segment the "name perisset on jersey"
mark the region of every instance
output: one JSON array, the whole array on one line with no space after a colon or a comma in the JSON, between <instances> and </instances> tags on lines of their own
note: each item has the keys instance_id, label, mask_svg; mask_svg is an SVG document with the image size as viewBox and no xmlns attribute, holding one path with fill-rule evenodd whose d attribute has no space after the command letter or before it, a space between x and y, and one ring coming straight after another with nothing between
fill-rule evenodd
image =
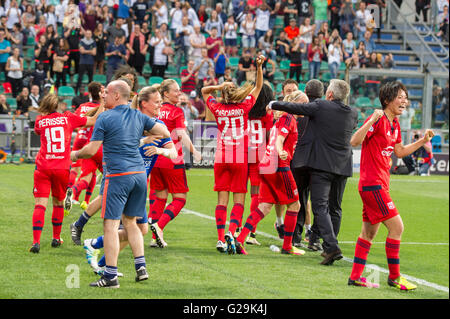
<instances>
[{"instance_id":1,"label":"name perisset on jersey","mask_svg":"<svg viewBox=\"0 0 450 319\"><path fill-rule=\"evenodd\" d=\"M67 117L60 117L56 118L47 118L40 120L39 120L38 124L40 128L48 126L63 125L64 125L68 124L68 120Z\"/></svg>"}]
</instances>

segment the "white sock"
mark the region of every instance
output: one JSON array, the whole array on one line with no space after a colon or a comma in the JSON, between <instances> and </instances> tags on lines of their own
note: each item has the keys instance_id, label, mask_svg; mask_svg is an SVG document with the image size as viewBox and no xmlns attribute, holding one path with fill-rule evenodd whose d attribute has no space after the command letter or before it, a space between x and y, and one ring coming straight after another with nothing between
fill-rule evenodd
<instances>
[{"instance_id":1,"label":"white sock","mask_svg":"<svg viewBox=\"0 0 450 319\"><path fill-rule=\"evenodd\" d=\"M276 218L276 222L278 226L280 226L284 224L284 221L282 216L280 217L277 216Z\"/></svg>"},{"instance_id":2,"label":"white sock","mask_svg":"<svg viewBox=\"0 0 450 319\"><path fill-rule=\"evenodd\" d=\"M309 224L305 224L304 226L306 231L310 230L311 229L311 225Z\"/></svg>"}]
</instances>

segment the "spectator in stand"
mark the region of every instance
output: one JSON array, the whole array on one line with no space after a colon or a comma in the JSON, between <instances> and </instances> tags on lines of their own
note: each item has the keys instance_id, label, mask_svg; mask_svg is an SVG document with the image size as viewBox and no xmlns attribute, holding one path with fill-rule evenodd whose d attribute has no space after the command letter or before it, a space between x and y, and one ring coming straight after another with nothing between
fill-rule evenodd
<instances>
[{"instance_id":1,"label":"spectator in stand","mask_svg":"<svg viewBox=\"0 0 450 319\"><path fill-rule=\"evenodd\" d=\"M416 15L415 20L417 23L419 20L420 14L422 13L424 22L427 23L428 19L428 11L430 8L430 0L415 0Z\"/></svg>"},{"instance_id":2,"label":"spectator in stand","mask_svg":"<svg viewBox=\"0 0 450 319\"><path fill-rule=\"evenodd\" d=\"M230 56L234 56L237 55L238 50L237 43L237 35L238 25L235 21L233 16L231 14L224 26L224 33L225 49L226 53Z\"/></svg>"},{"instance_id":3,"label":"spectator in stand","mask_svg":"<svg viewBox=\"0 0 450 319\"><path fill-rule=\"evenodd\" d=\"M47 81L47 73L44 68L44 64L42 63L38 63L36 68L31 75L31 84L34 85L38 85L40 88L42 90L44 86Z\"/></svg>"},{"instance_id":4,"label":"spectator in stand","mask_svg":"<svg viewBox=\"0 0 450 319\"><path fill-rule=\"evenodd\" d=\"M248 0L247 3L248 6L250 11L254 11L263 4L263 0Z\"/></svg>"},{"instance_id":5,"label":"spectator in stand","mask_svg":"<svg viewBox=\"0 0 450 319\"><path fill-rule=\"evenodd\" d=\"M270 12L269 7L266 3L263 3L261 7L257 8L255 16L256 20L255 27L255 37L257 44L259 40L259 39L264 36L269 29Z\"/></svg>"},{"instance_id":6,"label":"spectator in stand","mask_svg":"<svg viewBox=\"0 0 450 319\"><path fill-rule=\"evenodd\" d=\"M214 69L215 68L210 68L207 73L207 75L204 80L203 82L205 86L216 85L218 84L218 80L215 74Z\"/></svg>"},{"instance_id":7,"label":"spectator in stand","mask_svg":"<svg viewBox=\"0 0 450 319\"><path fill-rule=\"evenodd\" d=\"M228 19L227 15L223 10L223 4L220 2L216 2L215 11L216 11L218 16L222 22L224 24L227 19Z\"/></svg>"},{"instance_id":8,"label":"spectator in stand","mask_svg":"<svg viewBox=\"0 0 450 319\"><path fill-rule=\"evenodd\" d=\"M437 21L439 26L439 30L437 34L437 36L447 42L449 41L449 18L448 5L443 6L443 12L438 15Z\"/></svg>"},{"instance_id":9,"label":"spectator in stand","mask_svg":"<svg viewBox=\"0 0 450 319\"><path fill-rule=\"evenodd\" d=\"M328 22L328 1L326 0L313 0L312 4L314 11L314 24L316 25L316 29L315 33L317 36L318 30L319 30L322 23L327 22Z\"/></svg>"},{"instance_id":10,"label":"spectator in stand","mask_svg":"<svg viewBox=\"0 0 450 319\"><path fill-rule=\"evenodd\" d=\"M264 61L262 64L263 76L264 80L266 80L270 82L273 82L273 78L276 71L276 65L275 61L274 61L267 56L266 55ZM261 56L262 55L264 56L265 51L258 51L257 54L257 56ZM271 71L268 70L267 64L270 64L271 66Z\"/></svg>"},{"instance_id":11,"label":"spectator in stand","mask_svg":"<svg viewBox=\"0 0 450 319\"><path fill-rule=\"evenodd\" d=\"M330 20L331 20L330 24L331 29L336 29L340 30L340 23L339 25L340 20L340 16L339 14L342 3L342 0L331 0L331 2L328 8L329 8L330 14Z\"/></svg>"},{"instance_id":12,"label":"spectator in stand","mask_svg":"<svg viewBox=\"0 0 450 319\"><path fill-rule=\"evenodd\" d=\"M366 76L365 95L366 96L370 97L371 96L376 96L379 89L380 81L378 76L372 76L368 75L370 76ZM378 60L377 53L375 52L371 52L365 66L367 67L365 68L374 68L381 69L382 67L381 63Z\"/></svg>"},{"instance_id":13,"label":"spectator in stand","mask_svg":"<svg viewBox=\"0 0 450 319\"><path fill-rule=\"evenodd\" d=\"M181 70L181 60L187 61L189 57L189 50L191 45L190 42L190 37L194 32L193 26L189 25L189 20L187 16L182 17L182 25L177 28L176 33L176 49L178 58L177 63L177 71Z\"/></svg>"},{"instance_id":14,"label":"spectator in stand","mask_svg":"<svg viewBox=\"0 0 450 319\"><path fill-rule=\"evenodd\" d=\"M191 6L189 2L185 1L185 2L183 6L184 10L186 10L189 20L191 25L196 26L200 26L200 22L198 18L196 10L193 8ZM226 21L226 16L224 21L223 19L222 22L225 21Z\"/></svg>"},{"instance_id":15,"label":"spectator in stand","mask_svg":"<svg viewBox=\"0 0 450 319\"><path fill-rule=\"evenodd\" d=\"M149 15L148 17L149 9L149 3L143 0L138 0L133 4L132 8L133 18L136 24L142 25L143 21L148 21Z\"/></svg>"},{"instance_id":16,"label":"spectator in stand","mask_svg":"<svg viewBox=\"0 0 450 319\"><path fill-rule=\"evenodd\" d=\"M359 10L357 12L356 10L355 25L355 32L356 38L361 41L364 37L365 33L367 30L367 23L371 17L371 13L370 12L367 8L366 2L365 1L361 1L359 6Z\"/></svg>"},{"instance_id":17,"label":"spectator in stand","mask_svg":"<svg viewBox=\"0 0 450 319\"><path fill-rule=\"evenodd\" d=\"M187 68L182 70L180 78L181 78L181 91L187 94L189 94L196 89L196 88L198 77L197 78L198 72L197 68L195 68L195 61L193 60L189 60L187 64Z\"/></svg>"},{"instance_id":18,"label":"spectator in stand","mask_svg":"<svg viewBox=\"0 0 450 319\"><path fill-rule=\"evenodd\" d=\"M194 27L194 33L190 35L190 43L192 50L190 57L194 59L196 63L196 64L200 61L202 60L202 49L206 48L206 40L205 36L201 33L201 28L199 25L195 26Z\"/></svg>"},{"instance_id":19,"label":"spectator in stand","mask_svg":"<svg viewBox=\"0 0 450 319\"><path fill-rule=\"evenodd\" d=\"M206 49L202 49L201 51L202 55L202 59L200 61L196 61L195 68L198 69L198 77L197 90L201 90L202 87L205 86L203 82L204 80L207 76L208 71L211 67L212 69L215 67L214 60L209 58L208 55L208 50Z\"/></svg>"},{"instance_id":20,"label":"spectator in stand","mask_svg":"<svg viewBox=\"0 0 450 319\"><path fill-rule=\"evenodd\" d=\"M411 139L408 139L408 132L411 128L415 113L415 112L414 108L411 108L411 103L406 104L406 108L403 112L399 117L399 121L401 130L402 139L403 143L408 144L409 144Z\"/></svg>"},{"instance_id":21,"label":"spectator in stand","mask_svg":"<svg viewBox=\"0 0 450 319\"><path fill-rule=\"evenodd\" d=\"M312 38L315 33L316 26L315 24L311 25L311 18L307 17L306 17L303 22L299 29L299 35L302 42L308 46L312 43Z\"/></svg>"},{"instance_id":22,"label":"spectator in stand","mask_svg":"<svg viewBox=\"0 0 450 319\"><path fill-rule=\"evenodd\" d=\"M37 108L38 110L42 97L41 99L40 91L39 87L36 85L32 85L31 87L30 94L30 96L29 94L32 104L30 109L37 112Z\"/></svg>"},{"instance_id":23,"label":"spectator in stand","mask_svg":"<svg viewBox=\"0 0 450 319\"><path fill-rule=\"evenodd\" d=\"M340 19L340 31L341 35L347 34L349 32L354 32L354 26L356 15L356 13L353 6L352 0L344 0L344 1L341 6L339 13Z\"/></svg>"},{"instance_id":24,"label":"spectator in stand","mask_svg":"<svg viewBox=\"0 0 450 319\"><path fill-rule=\"evenodd\" d=\"M8 59L5 68L7 75L7 79L11 84L12 91L12 95L15 99L22 88L23 68L23 58L20 57L20 52L19 48L15 48L12 51L12 55Z\"/></svg>"},{"instance_id":25,"label":"spectator in stand","mask_svg":"<svg viewBox=\"0 0 450 319\"><path fill-rule=\"evenodd\" d=\"M256 43L256 21L252 14L248 12L245 17L244 21L242 22L240 30L242 34L242 44L243 50L250 49L254 54Z\"/></svg>"},{"instance_id":26,"label":"spectator in stand","mask_svg":"<svg viewBox=\"0 0 450 319\"><path fill-rule=\"evenodd\" d=\"M285 59L289 57L290 51L289 52L290 46L290 41L287 37L285 32L281 31L277 40L276 38L275 45L275 49L277 54L281 59Z\"/></svg>"},{"instance_id":27,"label":"spectator in stand","mask_svg":"<svg viewBox=\"0 0 450 319\"><path fill-rule=\"evenodd\" d=\"M86 29L84 38L80 42L80 70L79 70L77 83L75 89L76 93L78 93L82 83L82 79L85 73L89 74L88 75L88 81L89 83L93 81L94 65L94 61L96 53L96 45L94 40L92 37L92 32Z\"/></svg>"},{"instance_id":28,"label":"spectator in stand","mask_svg":"<svg viewBox=\"0 0 450 319\"><path fill-rule=\"evenodd\" d=\"M298 7L296 1L292 0L287 0L282 3L282 9L284 17L284 25L286 26L290 24L291 19L295 19L297 22L298 18Z\"/></svg>"},{"instance_id":29,"label":"spectator in stand","mask_svg":"<svg viewBox=\"0 0 450 319\"><path fill-rule=\"evenodd\" d=\"M273 32L272 29L269 29L264 36L259 39L258 44L258 48L266 53L264 54L267 55L270 59L275 60L276 60L276 52L273 47L274 40L273 36Z\"/></svg>"},{"instance_id":30,"label":"spectator in stand","mask_svg":"<svg viewBox=\"0 0 450 319\"><path fill-rule=\"evenodd\" d=\"M182 93L179 98L179 102L178 106L183 110L184 116L187 123L186 128L187 128L190 135L192 136L193 128L193 122L198 118L199 114L198 110L192 105L188 95L184 93ZM191 93L196 91L195 90L191 92Z\"/></svg>"},{"instance_id":31,"label":"spectator in stand","mask_svg":"<svg viewBox=\"0 0 450 319\"><path fill-rule=\"evenodd\" d=\"M11 114L11 110L10 106L6 101L6 96L4 94L0 94L0 114L4 115L7 114Z\"/></svg>"},{"instance_id":32,"label":"spectator in stand","mask_svg":"<svg viewBox=\"0 0 450 319\"><path fill-rule=\"evenodd\" d=\"M222 44L222 46L220 46L219 53L216 54L214 58L215 66L215 70L214 68L216 78L219 78L223 76L225 72L225 69L228 62L229 64L229 58L226 54L225 52L225 48Z\"/></svg>"},{"instance_id":33,"label":"spectator in stand","mask_svg":"<svg viewBox=\"0 0 450 319\"><path fill-rule=\"evenodd\" d=\"M366 50L370 53L374 51L375 51L375 43L372 37L372 32L368 31L367 30L364 34L363 40L362 41L364 42Z\"/></svg>"},{"instance_id":34,"label":"spectator in stand","mask_svg":"<svg viewBox=\"0 0 450 319\"><path fill-rule=\"evenodd\" d=\"M6 15L8 18L6 25L10 31L15 23L20 23L21 11L18 4L17 0L11 0L9 6L8 10L6 11Z\"/></svg>"},{"instance_id":35,"label":"spectator in stand","mask_svg":"<svg viewBox=\"0 0 450 319\"><path fill-rule=\"evenodd\" d=\"M94 71L95 73L98 67L98 74L104 74L105 55L107 42L107 36L105 32L104 33L104 28L102 23L99 23L96 27L93 36L96 46L97 50L96 51L96 55L94 61Z\"/></svg>"},{"instance_id":36,"label":"spectator in stand","mask_svg":"<svg viewBox=\"0 0 450 319\"><path fill-rule=\"evenodd\" d=\"M209 18L206 22L205 27L205 32L209 34L211 37L212 33L212 29L216 27L217 32L217 36L222 37L224 28L224 25L220 17L218 16L217 11L213 10L212 10Z\"/></svg>"},{"instance_id":37,"label":"spectator in stand","mask_svg":"<svg viewBox=\"0 0 450 319\"><path fill-rule=\"evenodd\" d=\"M328 41L325 40L324 35L322 32L319 32L317 35L317 36L319 39L319 43L323 49L323 56L322 61L328 62L328 50L329 42L331 38L328 39Z\"/></svg>"},{"instance_id":38,"label":"spectator in stand","mask_svg":"<svg viewBox=\"0 0 450 319\"><path fill-rule=\"evenodd\" d=\"M150 47L155 48L151 57L152 61L150 61L152 70L151 76L158 76L163 78L167 67L168 61L168 57L165 53L166 48L170 47L171 43L169 39L165 36L162 33L159 29L155 29L155 33L153 37L149 40Z\"/></svg>"},{"instance_id":39,"label":"spectator in stand","mask_svg":"<svg viewBox=\"0 0 450 319\"><path fill-rule=\"evenodd\" d=\"M23 87L21 93L17 96L16 100L17 106L16 115L21 115L28 116L28 114L29 110L32 105L32 102L29 96L29 90L27 87Z\"/></svg>"},{"instance_id":40,"label":"spectator in stand","mask_svg":"<svg viewBox=\"0 0 450 319\"><path fill-rule=\"evenodd\" d=\"M325 41L326 46L328 46L330 43L330 39L331 35L330 34L328 22L324 22L320 27L319 32L318 30L317 36L319 33L323 33L323 37Z\"/></svg>"},{"instance_id":41,"label":"spectator in stand","mask_svg":"<svg viewBox=\"0 0 450 319\"><path fill-rule=\"evenodd\" d=\"M308 18L312 19L311 18L313 14L313 9L311 4L311 0L298 0L297 2L298 18L299 16L298 24L301 25L302 25L305 19Z\"/></svg>"},{"instance_id":42,"label":"spectator in stand","mask_svg":"<svg viewBox=\"0 0 450 319\"><path fill-rule=\"evenodd\" d=\"M252 55L250 50L246 50L243 52L243 56L239 59L238 65L238 69L236 73L237 80L237 84L240 86L242 82L246 81L247 77L247 73L254 72L255 70L255 66L254 62L252 58L251 59Z\"/></svg>"},{"instance_id":43,"label":"spectator in stand","mask_svg":"<svg viewBox=\"0 0 450 319\"><path fill-rule=\"evenodd\" d=\"M224 45L222 38L218 36L217 30L214 26L211 30L211 34L210 35L206 40L206 47L208 51L208 56L209 58L214 59L215 55L219 52L220 47Z\"/></svg>"},{"instance_id":44,"label":"spectator in stand","mask_svg":"<svg viewBox=\"0 0 450 319\"><path fill-rule=\"evenodd\" d=\"M96 13L95 7L90 4L86 5L86 9L85 13L81 16L82 26L84 30L91 30L92 34L95 30L97 24L101 24L101 20L97 15L97 11Z\"/></svg>"},{"instance_id":45,"label":"spectator in stand","mask_svg":"<svg viewBox=\"0 0 450 319\"><path fill-rule=\"evenodd\" d=\"M224 75L218 79L218 84L222 84L224 82L233 82L237 87L237 82L235 77L233 75L232 70L230 67L226 67Z\"/></svg>"},{"instance_id":46,"label":"spectator in stand","mask_svg":"<svg viewBox=\"0 0 450 319\"><path fill-rule=\"evenodd\" d=\"M403 161L407 167L410 175L414 175L416 172L416 167L418 167L418 175L423 176L430 176L430 170L431 166L435 163L433 156L431 140L427 142L417 150L411 154L407 156L402 158ZM420 137L418 132L414 134L412 143L418 141Z\"/></svg>"},{"instance_id":47,"label":"spectator in stand","mask_svg":"<svg viewBox=\"0 0 450 319\"><path fill-rule=\"evenodd\" d=\"M7 75L6 76L5 68L9 55L11 51L11 43L6 38L6 34L4 30L0 28L0 74L5 71L5 79Z\"/></svg>"},{"instance_id":48,"label":"spectator in stand","mask_svg":"<svg viewBox=\"0 0 450 319\"><path fill-rule=\"evenodd\" d=\"M313 41L308 48L309 73L310 78L309 79L309 80L318 78L321 64L324 54L324 45L319 42L319 38L317 36L313 36Z\"/></svg>"},{"instance_id":49,"label":"spectator in stand","mask_svg":"<svg viewBox=\"0 0 450 319\"><path fill-rule=\"evenodd\" d=\"M198 119L203 121L205 117L205 104L202 98L200 98L199 93L198 95L196 91L192 91L190 94L190 103L197 109L198 113Z\"/></svg>"},{"instance_id":50,"label":"spectator in stand","mask_svg":"<svg viewBox=\"0 0 450 319\"><path fill-rule=\"evenodd\" d=\"M369 52L366 49L365 43L362 41L360 41L358 45L357 52L356 51L359 60L359 64L361 68L365 68L369 56Z\"/></svg>"},{"instance_id":51,"label":"spectator in stand","mask_svg":"<svg viewBox=\"0 0 450 319\"><path fill-rule=\"evenodd\" d=\"M126 47L122 44L121 37L117 36L111 44L107 47L105 55L108 59L107 60L106 73L107 79L107 83L109 83L113 77L114 74L119 67L123 64L126 57Z\"/></svg>"},{"instance_id":52,"label":"spectator in stand","mask_svg":"<svg viewBox=\"0 0 450 319\"><path fill-rule=\"evenodd\" d=\"M145 36L141 32L140 25L136 24L134 26L134 31L130 34L129 40L127 44L127 48L128 64L132 67L142 76L143 67L145 63L146 56L148 45L145 40Z\"/></svg>"},{"instance_id":53,"label":"spectator in stand","mask_svg":"<svg viewBox=\"0 0 450 319\"><path fill-rule=\"evenodd\" d=\"M36 45L34 51L35 61L36 65L40 63L43 64L45 73L46 72L48 72L50 68L50 62L51 48L49 48L49 44L45 36L46 35L41 35L39 39L39 41Z\"/></svg>"},{"instance_id":54,"label":"spectator in stand","mask_svg":"<svg viewBox=\"0 0 450 319\"><path fill-rule=\"evenodd\" d=\"M300 32L300 30L298 26L297 25L296 19L292 18L291 19L288 26L285 27L284 30L286 34L288 39L291 40L296 37L299 36Z\"/></svg>"},{"instance_id":55,"label":"spectator in stand","mask_svg":"<svg viewBox=\"0 0 450 319\"><path fill-rule=\"evenodd\" d=\"M208 19L209 18L207 13L206 11L206 7L203 3L202 5L200 5L197 15L198 17L202 32L204 32L206 24L206 22Z\"/></svg>"},{"instance_id":56,"label":"spectator in stand","mask_svg":"<svg viewBox=\"0 0 450 319\"><path fill-rule=\"evenodd\" d=\"M169 14L171 19L170 20L170 29L172 37L175 37L177 28L179 28L182 24L183 10L182 12L181 6L181 2L179 1L175 1L174 3L174 7L171 9Z\"/></svg>"},{"instance_id":57,"label":"spectator in stand","mask_svg":"<svg viewBox=\"0 0 450 319\"><path fill-rule=\"evenodd\" d=\"M383 70L384 69L393 69L395 65L395 64L392 53L388 53L390 54L385 55L384 59L382 63Z\"/></svg>"},{"instance_id":58,"label":"spectator in stand","mask_svg":"<svg viewBox=\"0 0 450 319\"><path fill-rule=\"evenodd\" d=\"M342 45L343 57L344 61L352 57L352 56L356 51L356 45L354 40L353 39L353 34L352 32L348 32L346 35L345 39L342 41Z\"/></svg>"},{"instance_id":59,"label":"spectator in stand","mask_svg":"<svg viewBox=\"0 0 450 319\"><path fill-rule=\"evenodd\" d=\"M11 44L11 49L18 48L20 53L20 56L23 57L23 42L24 36L22 32L21 31L21 24L16 22L13 26L12 32L10 33L9 34L8 38Z\"/></svg>"},{"instance_id":60,"label":"spectator in stand","mask_svg":"<svg viewBox=\"0 0 450 319\"><path fill-rule=\"evenodd\" d=\"M61 82L63 86L67 85L66 77L69 67L68 63L69 57L69 47L67 41L63 38L59 38L58 43L54 50L53 57L54 65L53 70L56 76L55 87L59 89ZM62 68L55 69L55 64L62 64Z\"/></svg>"},{"instance_id":61,"label":"spectator in stand","mask_svg":"<svg viewBox=\"0 0 450 319\"><path fill-rule=\"evenodd\" d=\"M110 44L114 43L116 37L117 37L121 38L126 36L126 32L125 31L122 27L124 20L120 18L117 18L115 22L116 22L115 25L111 25L107 30L108 38L108 43Z\"/></svg>"},{"instance_id":62,"label":"spectator in stand","mask_svg":"<svg viewBox=\"0 0 450 319\"><path fill-rule=\"evenodd\" d=\"M30 4L29 3L26 7L25 13L23 14L22 15L21 21L24 33L25 36L28 37L33 35L35 30L34 29L36 18L34 7Z\"/></svg>"},{"instance_id":63,"label":"spectator in stand","mask_svg":"<svg viewBox=\"0 0 450 319\"><path fill-rule=\"evenodd\" d=\"M339 68L342 61L343 60L342 45L340 37L335 37L337 38L334 38L332 43L329 45L328 50L328 65L331 76L331 79L336 79L337 77Z\"/></svg>"},{"instance_id":64,"label":"spectator in stand","mask_svg":"<svg viewBox=\"0 0 450 319\"><path fill-rule=\"evenodd\" d=\"M69 66L69 75L71 70L72 62L73 61L75 67L74 74L78 74L79 73L80 51L80 41L81 37L80 33L80 29L72 28L67 28L64 32L64 36L67 40L69 45L69 62L68 60Z\"/></svg>"},{"instance_id":65,"label":"spectator in stand","mask_svg":"<svg viewBox=\"0 0 450 319\"><path fill-rule=\"evenodd\" d=\"M298 83L300 83L300 79L302 71L302 61L303 57L306 52L307 45L306 45L301 37L298 37L294 38L291 44L290 53L290 65L289 78L291 79L295 78Z\"/></svg>"}]
</instances>

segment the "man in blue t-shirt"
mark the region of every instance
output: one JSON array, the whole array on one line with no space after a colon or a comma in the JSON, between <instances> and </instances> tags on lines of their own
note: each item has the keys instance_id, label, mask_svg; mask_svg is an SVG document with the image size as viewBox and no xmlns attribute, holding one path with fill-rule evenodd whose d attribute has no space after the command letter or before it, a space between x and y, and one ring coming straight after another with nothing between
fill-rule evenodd
<instances>
[{"instance_id":1,"label":"man in blue t-shirt","mask_svg":"<svg viewBox=\"0 0 450 319\"><path fill-rule=\"evenodd\" d=\"M106 70L107 84L111 81L115 71L119 68L119 66L123 64L126 57L126 49L124 45L120 43L122 38L118 36L114 38L114 42L109 45L106 50L105 56L107 57L107 65Z\"/></svg>"},{"instance_id":2,"label":"man in blue t-shirt","mask_svg":"<svg viewBox=\"0 0 450 319\"><path fill-rule=\"evenodd\" d=\"M86 29L85 33L85 37L80 41L80 51L79 70L78 79L75 90L77 95L81 85L83 76L87 72L89 80L89 83L93 81L94 66L94 62L96 54L96 43L92 36L92 31Z\"/></svg>"},{"instance_id":3,"label":"man in blue t-shirt","mask_svg":"<svg viewBox=\"0 0 450 319\"><path fill-rule=\"evenodd\" d=\"M128 236L128 240L134 256L136 273L136 281L148 279L144 254L144 245L142 233L136 223L137 218L146 218L147 178L143 160L139 151L140 140L146 130L155 135L159 135L166 139L170 135L166 127L138 111L130 108L128 104L130 89L124 81L118 80L110 82L104 92L105 107L108 111L100 114L96 122L90 143L80 150L71 153L71 159L75 161L80 158L88 158L94 155L103 144L103 159L107 168L103 193L102 209L101 213L104 220L104 248L106 261L105 274L97 281L90 284L94 287L105 287L116 288L120 287L117 277L117 261L120 248L118 232L121 219Z\"/></svg>"}]
</instances>

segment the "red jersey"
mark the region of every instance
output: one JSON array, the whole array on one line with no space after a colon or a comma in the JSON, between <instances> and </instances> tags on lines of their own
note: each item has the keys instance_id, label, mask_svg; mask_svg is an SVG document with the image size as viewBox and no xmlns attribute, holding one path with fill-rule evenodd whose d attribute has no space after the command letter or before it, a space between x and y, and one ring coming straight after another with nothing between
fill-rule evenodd
<instances>
[{"instance_id":1,"label":"red jersey","mask_svg":"<svg viewBox=\"0 0 450 319\"><path fill-rule=\"evenodd\" d=\"M72 133L75 128L86 125L87 117L81 117L68 111L62 114L56 112L43 116L38 116L35 123L35 133L40 135L41 146L38 154L36 158L36 165L38 169L69 169L71 164L70 157L71 148L70 147Z\"/></svg>"},{"instance_id":2,"label":"red jersey","mask_svg":"<svg viewBox=\"0 0 450 319\"><path fill-rule=\"evenodd\" d=\"M256 119L249 119L249 150L248 163L259 163L263 157L266 149L267 143L267 136L273 126L273 116L272 112L271 112L260 118Z\"/></svg>"},{"instance_id":3,"label":"red jersey","mask_svg":"<svg viewBox=\"0 0 450 319\"><path fill-rule=\"evenodd\" d=\"M93 132L93 127L86 127L88 128L83 128L79 129L73 143L73 149L76 150L80 149L89 142ZM87 102L80 105L75 112L76 115L80 116L84 116L90 111L99 107L99 103L89 102Z\"/></svg>"},{"instance_id":4,"label":"red jersey","mask_svg":"<svg viewBox=\"0 0 450 319\"><path fill-rule=\"evenodd\" d=\"M391 156L394 150L395 144L401 143L401 131L398 119L394 118L392 125L386 115L384 115L370 128L362 144L361 152L360 173L359 190L362 191L362 186L372 186L381 185L385 190L389 191L389 183L391 162ZM366 122L371 118L369 117Z\"/></svg>"},{"instance_id":5,"label":"red jersey","mask_svg":"<svg viewBox=\"0 0 450 319\"><path fill-rule=\"evenodd\" d=\"M260 174L272 174L276 172L278 168L289 167L296 147L298 136L297 123L293 115L285 113L276 121L270 132L270 136L266 151L260 165ZM284 136L285 140L282 149L288 153L287 159L283 160L280 158L276 149L276 140L279 135Z\"/></svg>"},{"instance_id":6,"label":"red jersey","mask_svg":"<svg viewBox=\"0 0 450 319\"><path fill-rule=\"evenodd\" d=\"M257 100L251 94L240 103L224 104L219 103L212 95L207 99L206 104L215 117L218 128L217 147L215 157L215 163L248 163L248 114Z\"/></svg>"},{"instance_id":7,"label":"red jersey","mask_svg":"<svg viewBox=\"0 0 450 319\"><path fill-rule=\"evenodd\" d=\"M172 168L176 165L183 165L184 163L183 153L181 140L177 133L177 129L186 129L186 122L183 110L179 107L176 106L169 103L163 103L159 114L158 119L162 121L167 127L171 135L172 140L178 153L178 157L174 160L169 159L163 156L158 156L154 167L167 168Z\"/></svg>"}]
</instances>

